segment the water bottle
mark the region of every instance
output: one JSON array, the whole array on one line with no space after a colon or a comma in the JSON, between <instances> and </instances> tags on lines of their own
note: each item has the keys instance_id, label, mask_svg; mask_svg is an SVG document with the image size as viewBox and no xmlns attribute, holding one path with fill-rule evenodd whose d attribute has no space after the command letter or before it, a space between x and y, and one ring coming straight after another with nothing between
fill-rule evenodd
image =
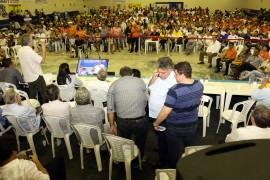
<instances>
[{"instance_id":1,"label":"water bottle","mask_svg":"<svg viewBox=\"0 0 270 180\"><path fill-rule=\"evenodd\" d=\"M249 84L253 84L254 80L254 76L250 76L249 79L248 85Z\"/></svg>"}]
</instances>

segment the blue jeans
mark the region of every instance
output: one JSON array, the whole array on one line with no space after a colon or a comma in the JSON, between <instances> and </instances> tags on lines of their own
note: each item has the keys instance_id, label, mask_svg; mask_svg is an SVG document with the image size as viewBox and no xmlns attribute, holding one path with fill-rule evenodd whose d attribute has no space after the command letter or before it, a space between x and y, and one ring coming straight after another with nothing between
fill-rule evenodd
<instances>
[{"instance_id":1,"label":"blue jeans","mask_svg":"<svg viewBox=\"0 0 270 180\"><path fill-rule=\"evenodd\" d=\"M146 139L148 128L148 123L146 117L144 116L143 118L136 120L126 120L119 118L118 117L116 121L117 125L117 130L119 135L124 138L131 139L132 135L134 135L135 141L135 143L139 149L142 157L144 156L144 150Z\"/></svg>"},{"instance_id":2,"label":"blue jeans","mask_svg":"<svg viewBox=\"0 0 270 180\"><path fill-rule=\"evenodd\" d=\"M258 70L254 70L250 72L241 78L246 79L248 78L251 77L254 79L255 77L258 78L265 78L266 76L264 73L260 72Z\"/></svg>"},{"instance_id":3,"label":"blue jeans","mask_svg":"<svg viewBox=\"0 0 270 180\"><path fill-rule=\"evenodd\" d=\"M159 154L160 162L163 163L168 163L170 169L171 168L175 168L178 160L183 152L185 147L193 145L196 133L198 123L196 120L196 122L181 124L176 124L166 123L161 124L167 128L164 132L159 132L158 134L159 148Z\"/></svg>"}]
</instances>

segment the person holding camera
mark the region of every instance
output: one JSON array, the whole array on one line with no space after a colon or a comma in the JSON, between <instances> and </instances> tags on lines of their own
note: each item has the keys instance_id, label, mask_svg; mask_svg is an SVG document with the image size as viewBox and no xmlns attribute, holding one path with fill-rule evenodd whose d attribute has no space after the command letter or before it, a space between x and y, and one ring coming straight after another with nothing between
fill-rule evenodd
<instances>
[{"instance_id":1,"label":"person holding camera","mask_svg":"<svg viewBox=\"0 0 270 180\"><path fill-rule=\"evenodd\" d=\"M23 180L32 179L48 180L50 179L49 174L42 164L40 162L37 155L35 153L27 156L27 154L21 155L22 160L18 158L18 153L16 145L17 144L15 138L12 136L6 135L0 137L0 155L1 153L0 160L0 179L25 179ZM32 159L30 160L25 160L27 159Z\"/></svg>"}]
</instances>

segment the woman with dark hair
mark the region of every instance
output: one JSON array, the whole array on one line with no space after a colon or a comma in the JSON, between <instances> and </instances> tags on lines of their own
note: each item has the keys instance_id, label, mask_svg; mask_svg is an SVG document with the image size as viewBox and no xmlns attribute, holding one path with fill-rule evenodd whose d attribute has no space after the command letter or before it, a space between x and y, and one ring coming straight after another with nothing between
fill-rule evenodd
<instances>
[{"instance_id":1,"label":"woman with dark hair","mask_svg":"<svg viewBox=\"0 0 270 180\"><path fill-rule=\"evenodd\" d=\"M75 86L82 86L83 82L74 75L76 74L71 73L69 67L70 66L66 63L62 63L59 67L59 69L57 77L57 84L61 86L57 86L60 88L60 95L62 100L68 101L74 98L76 91ZM64 92L67 92L66 95L64 95Z\"/></svg>"},{"instance_id":2,"label":"woman with dark hair","mask_svg":"<svg viewBox=\"0 0 270 180\"><path fill-rule=\"evenodd\" d=\"M43 112L43 115L48 116L55 116L62 117L69 116L69 108L70 106L68 102L61 102L60 99L60 90L56 85L52 84L51 84L46 87L46 95L49 101L48 103L44 103L41 107Z\"/></svg>"}]
</instances>

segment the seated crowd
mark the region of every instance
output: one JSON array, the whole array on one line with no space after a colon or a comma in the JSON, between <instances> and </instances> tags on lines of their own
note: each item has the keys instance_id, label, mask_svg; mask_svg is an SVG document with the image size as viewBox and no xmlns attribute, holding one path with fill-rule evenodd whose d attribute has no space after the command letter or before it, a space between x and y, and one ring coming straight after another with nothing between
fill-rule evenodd
<instances>
[{"instance_id":1,"label":"seated crowd","mask_svg":"<svg viewBox=\"0 0 270 180\"><path fill-rule=\"evenodd\" d=\"M153 41L157 35L160 39L161 47L165 49L165 44L170 40L172 49L178 44L183 44L186 55L189 55L197 44L201 44L201 51L199 57L199 64L204 64L204 55L208 57L208 68L212 68L212 59L224 50L222 55L216 59L216 72L220 72L222 62L226 63L225 75L232 74L234 79L263 78L261 86L252 93L252 99L258 102L251 115L251 126L235 129L226 138L226 142L250 139L270 139L270 117L269 88L265 88L268 82L269 63L268 27L256 19L248 20L243 11L226 12L216 11L210 16L208 9L196 8L187 10L149 9L145 8L129 12L124 10L118 12L104 11L103 10L92 12L88 15L80 15L63 19L56 18L43 24L25 24L25 29L18 31L30 33L36 38L45 38L49 50L59 51L60 41L67 51L71 38L77 38L73 46L78 57L78 50L85 45L86 51L93 44L99 52L101 43L105 52L109 51L113 53L120 52L127 43L131 53L144 45L137 44L141 34L143 43L145 35L151 37ZM192 68L189 62L184 61L174 64L169 57L162 57L157 60L157 67L146 84L140 77L140 71L126 66L120 69L120 78L111 83L106 81L107 72L102 69L98 71L96 80L85 84L71 72L67 63L60 64L56 82L46 86L46 91L34 92L34 98L37 94L47 98L41 102L42 116L52 116L66 119L70 123L59 124L64 132L67 124L79 123L96 126L103 132L134 140L144 160L146 159L144 151L148 128L148 118L153 122L153 129L157 131L159 161L155 164L153 168L175 168L178 160L185 147L194 145L198 122L198 109L204 88L200 81L192 79ZM4 135L0 139L0 153L4 155L0 159L0 178L7 179L12 175L13 167L17 170L12 177L23 179L29 175L47 179L52 178L57 174L65 180L64 166L61 160L50 165L42 166L36 154L31 155L33 162L27 162L16 157L18 153L15 140ZM16 90L21 88L19 82L24 83L23 79L14 68L9 58L3 56L2 63L4 73L0 69L0 81L13 83L17 89L8 87L2 92L5 105L1 108L3 116L28 116L35 129L47 126L35 108L21 105L21 97ZM106 93L102 108L98 108L93 94L97 89ZM17 44L20 44L20 36L24 46L34 46L25 35L21 36L16 34ZM7 119L1 117L1 125L5 128L10 125ZM137 158L132 164L134 168L139 167L139 162ZM14 33L19 29L4 31L3 34ZM4 42L5 36L0 40L0 46L8 46ZM240 45L244 46L239 53L235 47ZM22 123L23 128L29 130L28 123ZM39 62L45 61L44 57L37 56ZM259 35L268 41L258 41ZM107 132L104 123L108 123L110 127ZM40 50L45 53L43 41ZM244 38L245 44L240 42L239 37ZM31 80L29 90L34 87ZM26 173L32 168L31 174ZM12 56L12 52L5 55ZM147 25L154 24L152 28ZM109 122L105 121L107 115ZM43 75L37 74L38 78ZM55 173L56 170L62 173ZM71 24L66 23L71 20ZM249 72L244 74L244 70ZM74 101L75 105L70 102Z\"/></svg>"}]
</instances>

